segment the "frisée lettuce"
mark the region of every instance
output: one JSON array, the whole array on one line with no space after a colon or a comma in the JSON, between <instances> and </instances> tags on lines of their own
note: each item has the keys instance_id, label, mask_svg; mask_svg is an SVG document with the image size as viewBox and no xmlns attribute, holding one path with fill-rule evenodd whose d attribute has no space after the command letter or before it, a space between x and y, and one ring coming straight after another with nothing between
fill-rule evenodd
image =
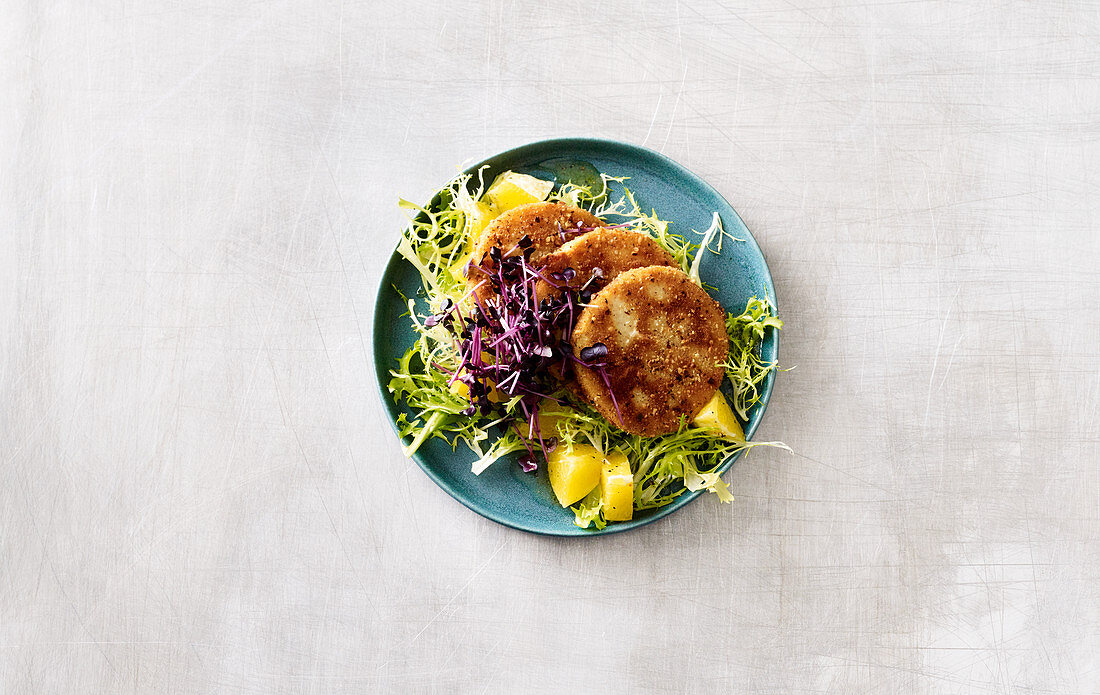
<instances>
[{"instance_id":1,"label":"fris\u00e9e lettuce","mask_svg":"<svg viewBox=\"0 0 1100 695\"><path fill-rule=\"evenodd\" d=\"M410 457L429 439L441 438L454 449L460 442L474 453L473 475L507 458L531 473L559 446L569 451L584 444L606 454L616 450L626 455L633 475L634 510L665 506L686 491L711 490L725 503L734 499L717 470L729 456L758 446L786 446L778 442L751 442L682 420L677 432L653 437L635 436L615 427L553 378L575 362L599 372L606 350L588 349L575 356L569 343L573 321L592 295L583 288L571 288L568 277L548 277L529 263L523 240L512 250L493 249L488 260L469 258L475 239L501 210L503 195L488 196L482 170L475 176L461 174L444 187L427 207L400 200L411 219L399 242L397 252L418 271L422 283L420 300L406 296L409 319L418 337L391 371L388 391L409 410L396 419L404 453ZM531 185L520 182L525 195L509 197L528 200L527 191L586 209L609 225L629 228L654 238L698 284L702 250L719 253L725 232L717 215L698 246L670 231L668 222L642 210L623 178L601 174L598 184ZM743 422L762 396L762 384L777 365L762 360L759 346L768 332L783 327L768 298L751 297L741 314L727 314L726 327L731 347L724 368L730 383L733 409ZM577 526L604 528L606 521L598 488L572 507ZM480 272L491 278L501 300L485 307L464 281L468 272ZM535 302L534 285L539 279L561 288L561 297ZM612 200L610 182L624 183L622 195Z\"/></svg>"}]
</instances>

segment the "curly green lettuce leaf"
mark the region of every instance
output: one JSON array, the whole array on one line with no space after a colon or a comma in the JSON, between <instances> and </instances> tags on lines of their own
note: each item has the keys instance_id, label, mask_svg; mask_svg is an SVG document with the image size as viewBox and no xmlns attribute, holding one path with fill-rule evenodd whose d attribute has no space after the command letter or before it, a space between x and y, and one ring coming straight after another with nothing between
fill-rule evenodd
<instances>
[{"instance_id":1,"label":"curly green lettuce leaf","mask_svg":"<svg viewBox=\"0 0 1100 695\"><path fill-rule=\"evenodd\" d=\"M575 515L574 524L582 529L586 529L593 524L597 530L602 530L608 523L604 517L604 503L600 493L600 488L598 487L577 504L571 508Z\"/></svg>"},{"instance_id":2,"label":"curly green lettuce leaf","mask_svg":"<svg viewBox=\"0 0 1100 695\"><path fill-rule=\"evenodd\" d=\"M539 409L556 417L559 445L588 444L602 451L621 449L630 459L635 481L635 509L665 506L686 491L711 490L724 502L733 498L717 470L729 456L759 446L787 447L779 442L748 442L720 437L713 430L695 427L684 421L677 432L656 437L641 437L623 432L564 390L554 395L562 402ZM411 456L425 441L440 437L453 448L461 441L477 456L471 470L478 474L503 457L528 447L514 426L492 439L488 430L499 421L465 414L470 401L450 388L451 375L460 363L453 341L440 326L428 327L417 317L415 301L409 300L410 317L418 337L391 372L389 388L396 401L405 403L410 414L399 415L398 426L406 454ZM462 265L485 185L479 170L476 184L466 173L451 181L426 208L403 200L400 206L414 214L397 250L420 274L427 306L432 311L448 297L457 302L466 290L461 271L454 271ZM698 247L669 229L669 223L643 211L623 178L602 174L598 185L586 186L566 182L548 197L582 207L610 223L622 225L650 235L672 255L681 269L697 280L703 249L719 254L725 233L716 214ZM760 345L767 331L782 327L770 302L753 297L740 315L727 315L730 352L724 367L733 387L733 407L742 421L760 400L763 381L777 366L760 359ZM604 528L603 506L595 492L573 508L577 526ZM623 184L623 195L612 200L610 183ZM507 414L513 402L502 405Z\"/></svg>"},{"instance_id":3,"label":"curly green lettuce leaf","mask_svg":"<svg viewBox=\"0 0 1100 695\"><path fill-rule=\"evenodd\" d=\"M775 362L764 362L760 355L760 346L768 331L781 329L784 323L775 315L774 308L769 301L753 296L747 303L744 311L739 315L727 314L726 325L730 348L728 357L723 366L733 388L734 396L732 406L737 414L743 421L747 421L749 412L759 401L762 396L762 386L769 375L779 367Z\"/></svg>"},{"instance_id":4,"label":"curly green lettuce leaf","mask_svg":"<svg viewBox=\"0 0 1100 695\"><path fill-rule=\"evenodd\" d=\"M425 207L403 199L399 201L399 206L410 214L410 221L398 244L397 250L418 272L429 300L439 300L446 296L456 297L462 294L464 286L461 276L451 271L464 252L470 228L474 223L476 203L483 193L484 184L478 171L478 187L470 191L472 175L463 174L455 178L437 194L438 202Z\"/></svg>"}]
</instances>

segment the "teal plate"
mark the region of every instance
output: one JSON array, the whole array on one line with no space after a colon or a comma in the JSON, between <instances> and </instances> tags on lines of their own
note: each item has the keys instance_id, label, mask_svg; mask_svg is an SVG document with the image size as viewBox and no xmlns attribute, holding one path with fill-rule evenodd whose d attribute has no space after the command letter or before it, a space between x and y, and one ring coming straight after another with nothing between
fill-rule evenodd
<instances>
[{"instance_id":1,"label":"teal plate","mask_svg":"<svg viewBox=\"0 0 1100 695\"><path fill-rule=\"evenodd\" d=\"M645 148L609 140L572 138L536 142L498 154L466 169L471 175L484 165L486 182L506 170L578 182L596 171L629 178L627 184L643 210L655 209L659 218L670 221L670 229L697 244L717 211L726 231L744 242L725 241L720 255L707 253L700 265L703 282L718 289L712 293L726 311L739 312L753 295L777 299L769 270L758 245L734 209L712 187L673 160ZM581 529L574 525L572 511L562 508L553 497L543 466L536 474L523 474L513 456L500 460L477 477L469 469L476 457L460 443L456 450L437 437L425 443L413 458L428 476L463 505L489 519L523 531L556 536L592 536L627 531L661 519L697 498L702 492L686 492L665 507L637 512L632 521L608 524L604 530ZM373 345L375 368L382 399L393 422L404 409L387 390L389 372L416 338L399 291L409 297L418 296L420 281L416 270L394 252L381 279L375 307ZM767 378L760 402L754 407L744 428L749 440L757 429L771 395L775 372ZM762 359L775 362L778 355L775 331L770 331L762 345ZM734 454L720 468L726 472L736 459ZM623 186L613 184L611 194L618 197Z\"/></svg>"}]
</instances>

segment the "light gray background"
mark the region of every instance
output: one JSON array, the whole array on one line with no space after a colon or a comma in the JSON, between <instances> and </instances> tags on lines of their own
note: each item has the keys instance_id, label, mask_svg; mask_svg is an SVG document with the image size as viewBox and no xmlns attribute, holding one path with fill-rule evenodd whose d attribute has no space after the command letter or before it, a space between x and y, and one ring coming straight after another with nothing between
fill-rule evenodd
<instances>
[{"instance_id":1,"label":"light gray background","mask_svg":"<svg viewBox=\"0 0 1100 695\"><path fill-rule=\"evenodd\" d=\"M755 3L738 9L715 2L452 3L14 2L0 9L0 684L3 692L238 693L483 691L845 693L1100 693L1100 233L1100 13L1094 3ZM369 345L374 290L402 223L398 195L421 201L461 165L523 142L565 134L611 137L661 150L711 181L741 213L770 261L782 308L782 374L759 436L787 441L797 454L760 450L727 475L737 503L704 498L659 524L599 541L564 541L526 535L483 520L456 503L402 456L376 395Z\"/></svg>"}]
</instances>

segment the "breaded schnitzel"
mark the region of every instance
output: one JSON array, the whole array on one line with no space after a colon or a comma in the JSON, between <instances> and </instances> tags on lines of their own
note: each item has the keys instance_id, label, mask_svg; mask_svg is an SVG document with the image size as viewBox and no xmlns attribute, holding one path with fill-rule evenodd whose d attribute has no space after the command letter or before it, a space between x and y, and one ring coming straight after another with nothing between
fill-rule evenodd
<instances>
[{"instance_id":1,"label":"breaded schnitzel","mask_svg":"<svg viewBox=\"0 0 1100 695\"><path fill-rule=\"evenodd\" d=\"M643 233L627 229L605 228L593 231L571 240L545 257L542 275L549 279L552 274L560 274L568 268L572 268L576 274L569 284L575 288L582 288L594 295L623 272L631 269L652 266L677 267L676 261L655 239ZM558 290L546 281L540 281L536 289L538 299L557 294Z\"/></svg>"},{"instance_id":2,"label":"breaded schnitzel","mask_svg":"<svg viewBox=\"0 0 1100 695\"><path fill-rule=\"evenodd\" d=\"M535 266L541 265L545 256L557 249L566 241L586 232L591 228L603 226L603 222L589 212L561 202L539 202L519 206L504 213L491 222L481 234L474 246L467 278L471 286L481 283L476 293L483 300L495 295L487 279L487 273L477 267L479 264L490 270L496 265L489 257L489 250L495 246L506 256L520 254L519 243L526 235L531 241L531 254L528 260Z\"/></svg>"},{"instance_id":3,"label":"breaded schnitzel","mask_svg":"<svg viewBox=\"0 0 1100 695\"><path fill-rule=\"evenodd\" d=\"M607 420L636 435L651 436L676 431L682 415L691 420L710 400L721 382L728 344L723 311L717 302L678 268L655 266L625 271L607 285L581 313L571 336L575 354L599 344L606 346L605 371L610 383L606 385L597 370L575 365L576 380L585 396Z\"/></svg>"}]
</instances>

